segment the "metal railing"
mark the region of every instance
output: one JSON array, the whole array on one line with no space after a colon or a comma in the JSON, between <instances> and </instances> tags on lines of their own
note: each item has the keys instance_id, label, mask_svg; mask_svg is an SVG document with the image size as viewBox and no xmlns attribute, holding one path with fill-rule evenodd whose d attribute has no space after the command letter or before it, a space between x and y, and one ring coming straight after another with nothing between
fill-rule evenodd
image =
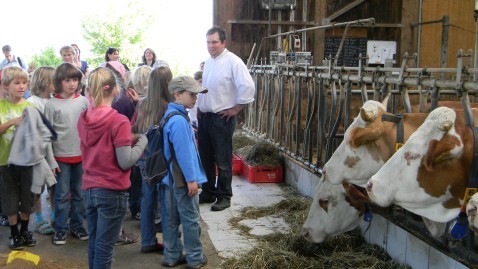
<instances>
[{"instance_id":1,"label":"metal railing","mask_svg":"<svg viewBox=\"0 0 478 269\"><path fill-rule=\"evenodd\" d=\"M386 95L391 94L388 111L394 112L411 112L414 105L420 111L424 111L427 105L432 109L437 106L439 100L460 100L463 107L467 124L473 125L473 116L469 102L476 97L478 92L478 81L473 80L478 72L478 68L471 68L471 50L465 54L460 50L457 55L457 66L453 68L420 68L408 66L417 56L403 56L401 67L368 67L364 66L350 67L333 66L331 60L327 66L316 66L285 64L266 65L263 59L259 65L252 65L250 71L256 84L256 100L245 109L245 122L242 129L250 134L275 145L289 158L294 159L307 169L320 176L322 172L322 167L342 141L344 132L357 114L363 103L370 99L381 101ZM462 252L465 259L476 264L478 255L471 249L458 245L459 251L450 248L445 241L443 247L449 248L451 252Z\"/></svg>"}]
</instances>

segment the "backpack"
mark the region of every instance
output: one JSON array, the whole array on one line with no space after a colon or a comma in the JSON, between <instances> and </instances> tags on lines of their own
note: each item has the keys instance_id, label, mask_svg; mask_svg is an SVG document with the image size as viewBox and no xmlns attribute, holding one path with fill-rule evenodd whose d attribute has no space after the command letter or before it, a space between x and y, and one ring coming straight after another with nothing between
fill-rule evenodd
<instances>
[{"instance_id":1,"label":"backpack","mask_svg":"<svg viewBox=\"0 0 478 269\"><path fill-rule=\"evenodd\" d=\"M143 169L144 180L149 184L153 185L161 182L164 177L168 174L169 170L170 164L172 160L168 160L164 157L163 140L163 128L170 118L177 115L180 115L187 119L183 113L176 111L172 111L174 112L169 113L165 119L161 121L160 125L153 125L149 128L145 134L148 140L148 144L143 154L145 161Z\"/></svg>"}]
</instances>

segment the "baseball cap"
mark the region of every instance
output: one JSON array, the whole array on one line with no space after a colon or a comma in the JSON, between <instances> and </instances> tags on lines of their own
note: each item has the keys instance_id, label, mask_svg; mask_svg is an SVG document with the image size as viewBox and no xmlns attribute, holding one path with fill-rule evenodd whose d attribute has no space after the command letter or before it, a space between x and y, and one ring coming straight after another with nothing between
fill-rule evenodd
<instances>
[{"instance_id":1,"label":"baseball cap","mask_svg":"<svg viewBox=\"0 0 478 269\"><path fill-rule=\"evenodd\" d=\"M186 90L193 93L207 93L208 90L199 85L199 84L193 77L187 76L180 76L175 78L169 83L168 90L170 94L174 93L179 91Z\"/></svg>"}]
</instances>

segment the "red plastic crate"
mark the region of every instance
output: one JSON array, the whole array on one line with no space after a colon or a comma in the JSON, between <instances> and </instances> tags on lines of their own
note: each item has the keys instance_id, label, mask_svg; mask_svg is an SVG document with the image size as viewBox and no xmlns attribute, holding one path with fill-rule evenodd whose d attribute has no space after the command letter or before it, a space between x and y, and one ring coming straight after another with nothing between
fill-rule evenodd
<instances>
[{"instance_id":1,"label":"red plastic crate","mask_svg":"<svg viewBox=\"0 0 478 269\"><path fill-rule=\"evenodd\" d=\"M240 175L242 171L242 163L243 163L242 159L235 154L233 154L232 159L232 171L233 175Z\"/></svg>"},{"instance_id":2,"label":"red plastic crate","mask_svg":"<svg viewBox=\"0 0 478 269\"><path fill-rule=\"evenodd\" d=\"M243 175L247 178L250 183L277 183L282 182L282 166L277 167L267 166L251 166L243 161L242 170Z\"/></svg>"},{"instance_id":3,"label":"red plastic crate","mask_svg":"<svg viewBox=\"0 0 478 269\"><path fill-rule=\"evenodd\" d=\"M233 154L232 157L232 174L235 175L240 175L242 171L242 163L243 163L242 159L235 154ZM216 177L218 174L217 165L216 168Z\"/></svg>"}]
</instances>

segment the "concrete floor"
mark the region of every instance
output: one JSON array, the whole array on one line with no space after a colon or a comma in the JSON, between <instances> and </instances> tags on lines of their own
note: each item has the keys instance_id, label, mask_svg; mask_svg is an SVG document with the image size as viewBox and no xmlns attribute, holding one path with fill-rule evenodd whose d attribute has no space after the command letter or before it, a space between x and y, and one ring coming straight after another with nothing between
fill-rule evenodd
<instances>
[{"instance_id":1,"label":"concrete floor","mask_svg":"<svg viewBox=\"0 0 478 269\"><path fill-rule=\"evenodd\" d=\"M233 229L228 223L228 219L234 216L238 216L241 208L250 206L255 207L262 207L271 205L283 199L282 191L279 185L271 183L252 184L241 176L233 176L233 190L234 196L231 202L231 207L221 212L214 212L210 211L211 204L201 204L201 215L203 231L202 238L205 253L208 257L209 263L205 268L221 268L220 264L225 259L246 252L254 247L255 242L240 235L239 230ZM40 262L37 267L31 262L18 258L8 265L5 264L12 251L8 248L8 239L10 232L9 227L0 227L0 268L87 268L87 242L69 237L65 246L56 246L51 243L51 236L35 234L38 244L31 248L25 248L24 251L40 256ZM133 244L115 247L113 268L145 268L160 267L162 260L162 255L156 253L144 254L140 252L140 242ZM254 228L250 233L261 234L269 233L272 228L284 232L288 231L287 225L280 219L276 219L272 216L256 220L246 220L241 223ZM133 232L139 235L140 229L140 222L131 220L128 213L123 224L127 232ZM49 216L49 206L44 194L42 198L45 216ZM32 231L35 225L33 215L30 224ZM162 242L160 232L157 238ZM186 268L179 266L176 268Z\"/></svg>"}]
</instances>

